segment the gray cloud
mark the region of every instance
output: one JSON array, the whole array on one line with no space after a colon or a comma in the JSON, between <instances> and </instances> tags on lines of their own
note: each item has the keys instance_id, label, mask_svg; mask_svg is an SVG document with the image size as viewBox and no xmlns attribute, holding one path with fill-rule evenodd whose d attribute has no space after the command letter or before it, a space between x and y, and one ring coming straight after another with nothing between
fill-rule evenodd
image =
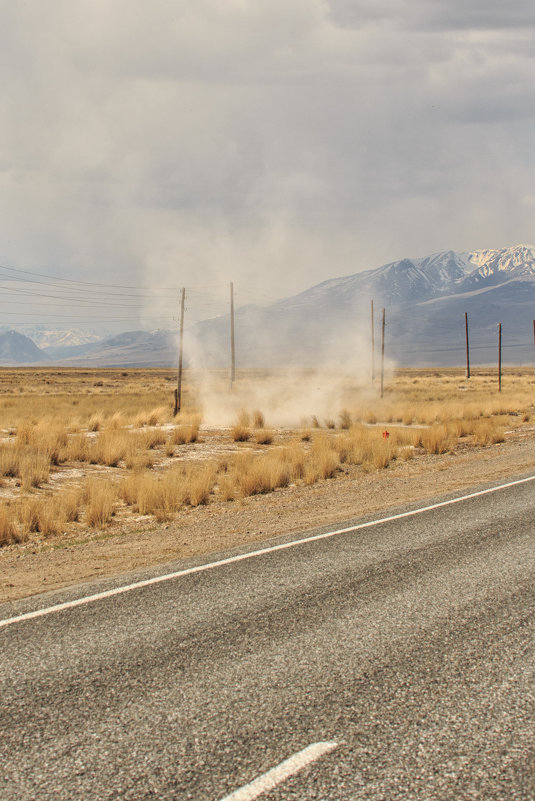
<instances>
[{"instance_id":1,"label":"gray cloud","mask_svg":"<svg viewBox=\"0 0 535 801\"><path fill-rule=\"evenodd\" d=\"M4 104L0 138L0 262L66 275L155 285L234 282L246 292L278 296L333 276L372 267L394 258L448 248L497 247L533 239L533 147L535 64L532 54L535 16L531 3L478 3L377 0L362 2L291 0L216 2L60 0L5 2L0 2L0 56Z\"/></svg>"}]
</instances>

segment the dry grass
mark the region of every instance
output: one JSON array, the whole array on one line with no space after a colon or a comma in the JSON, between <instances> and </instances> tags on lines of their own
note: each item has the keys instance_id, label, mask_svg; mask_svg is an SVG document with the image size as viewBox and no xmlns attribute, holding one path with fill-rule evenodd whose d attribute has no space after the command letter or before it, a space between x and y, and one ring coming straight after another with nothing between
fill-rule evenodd
<instances>
[{"instance_id":1,"label":"dry grass","mask_svg":"<svg viewBox=\"0 0 535 801\"><path fill-rule=\"evenodd\" d=\"M427 428L422 430L419 438L421 447L431 454L439 454L448 452L454 449L456 441L456 437L452 427L446 424L435 424Z\"/></svg>"},{"instance_id":2,"label":"dry grass","mask_svg":"<svg viewBox=\"0 0 535 801\"><path fill-rule=\"evenodd\" d=\"M351 419L351 415L347 409L343 409L339 414L340 420L340 428L344 430L348 430L350 428L352 420Z\"/></svg>"},{"instance_id":3,"label":"dry grass","mask_svg":"<svg viewBox=\"0 0 535 801\"><path fill-rule=\"evenodd\" d=\"M262 411L257 409L252 412L252 424L254 428L258 429L262 429L265 424L265 419L264 415Z\"/></svg>"},{"instance_id":4,"label":"dry grass","mask_svg":"<svg viewBox=\"0 0 535 801\"><path fill-rule=\"evenodd\" d=\"M244 442L248 441L251 437L251 432L249 428L238 422L231 428L231 437L234 442Z\"/></svg>"},{"instance_id":5,"label":"dry grass","mask_svg":"<svg viewBox=\"0 0 535 801\"><path fill-rule=\"evenodd\" d=\"M239 492L243 497L270 492L277 488L288 486L290 479L290 470L288 465L276 452L265 456L251 455L243 456L236 463L236 484Z\"/></svg>"},{"instance_id":6,"label":"dry grass","mask_svg":"<svg viewBox=\"0 0 535 801\"><path fill-rule=\"evenodd\" d=\"M0 546L10 545L23 539L19 534L17 529L15 513L11 507L5 504L0 504Z\"/></svg>"},{"instance_id":7,"label":"dry grass","mask_svg":"<svg viewBox=\"0 0 535 801\"><path fill-rule=\"evenodd\" d=\"M200 466L195 465L191 466L178 465L160 475L145 473L133 474L123 481L120 487L120 495L126 504L142 515L153 515L160 520L168 519L177 511L185 505L189 505L193 507L207 503L216 481L216 467L211 461Z\"/></svg>"},{"instance_id":8,"label":"dry grass","mask_svg":"<svg viewBox=\"0 0 535 801\"><path fill-rule=\"evenodd\" d=\"M105 465L111 467L116 467L120 461L124 459L129 449L132 434L112 427L99 434L89 449L89 463Z\"/></svg>"},{"instance_id":9,"label":"dry grass","mask_svg":"<svg viewBox=\"0 0 535 801\"><path fill-rule=\"evenodd\" d=\"M236 416L229 443L228 430L204 429L201 442L199 407L194 382L185 385L183 411L173 420L174 371L32 371L32 381L25 379L29 371L0 370L0 426L5 431L0 443L0 546L36 536L41 538L102 527L114 519L127 523L133 514L154 515L158 520L169 519L181 509L211 502L212 497L225 501L267 492L293 484L309 484L336 476L340 469L354 477L363 472L383 470L395 460L408 460L422 453L437 454L474 446L487 448L503 441L510 431L528 426L534 416L532 371L509 371L504 377L502 394L498 393L494 373L480 370L467 382L458 371L402 371L387 384L383 400L370 388L348 382L336 396L336 407L323 406L307 418L293 428L266 430L264 414L251 398ZM240 378L231 396L237 401L240 381L273 383L267 372L251 371L249 379ZM222 370L220 395L228 394L227 377ZM190 443L199 443L196 448L178 449ZM167 432L160 426L172 422L174 426ZM390 437L381 436L386 428Z\"/></svg>"},{"instance_id":10,"label":"dry grass","mask_svg":"<svg viewBox=\"0 0 535 801\"><path fill-rule=\"evenodd\" d=\"M313 439L311 448L305 462L304 475L305 484L311 484L323 479L332 478L340 467L340 458L330 438L325 435L318 435Z\"/></svg>"},{"instance_id":11,"label":"dry grass","mask_svg":"<svg viewBox=\"0 0 535 801\"><path fill-rule=\"evenodd\" d=\"M255 442L260 445L272 445L274 438L274 432L267 429L260 428L256 431L255 436Z\"/></svg>"},{"instance_id":12,"label":"dry grass","mask_svg":"<svg viewBox=\"0 0 535 801\"><path fill-rule=\"evenodd\" d=\"M199 414L194 416L186 416L179 418L177 418L178 422L172 433L172 442L176 445L180 445L192 443L198 440L200 424L200 418Z\"/></svg>"},{"instance_id":13,"label":"dry grass","mask_svg":"<svg viewBox=\"0 0 535 801\"><path fill-rule=\"evenodd\" d=\"M93 528L99 527L109 523L112 518L116 501L118 496L117 487L111 482L104 479L96 478L89 478L86 483L84 489L85 511L85 520L88 525Z\"/></svg>"},{"instance_id":14,"label":"dry grass","mask_svg":"<svg viewBox=\"0 0 535 801\"><path fill-rule=\"evenodd\" d=\"M474 443L479 446L483 446L500 443L505 440L504 428L496 421L489 419L479 421L474 428L473 435Z\"/></svg>"}]
</instances>

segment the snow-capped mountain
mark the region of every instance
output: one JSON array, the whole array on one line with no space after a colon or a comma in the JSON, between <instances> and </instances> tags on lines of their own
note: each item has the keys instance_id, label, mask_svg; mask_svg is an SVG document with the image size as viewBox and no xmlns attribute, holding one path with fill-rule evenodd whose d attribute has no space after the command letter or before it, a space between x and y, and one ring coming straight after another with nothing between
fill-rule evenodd
<instances>
[{"instance_id":1,"label":"snow-capped mountain","mask_svg":"<svg viewBox=\"0 0 535 801\"><path fill-rule=\"evenodd\" d=\"M467 277L463 283L463 287L478 287L505 282L511 280L535 280L535 247L527 245L518 245L520 246L498 250L481 250L468 254L470 264L477 266Z\"/></svg>"},{"instance_id":2,"label":"snow-capped mountain","mask_svg":"<svg viewBox=\"0 0 535 801\"><path fill-rule=\"evenodd\" d=\"M66 347L86 345L100 341L104 338L103 334L80 329L51 329L44 326L34 326L33 328L25 327L23 333L34 341L37 346L44 349L47 348Z\"/></svg>"},{"instance_id":3,"label":"snow-capped mountain","mask_svg":"<svg viewBox=\"0 0 535 801\"><path fill-rule=\"evenodd\" d=\"M533 320L535 316L535 248L527 244L498 250L481 249L468 252L445 251L419 258L404 258L378 268L326 281L296 295L265 306L246 306L236 310L235 323L237 365L262 367L324 365L344 367L367 364L370 350L370 300L375 302L377 326L382 306L386 309L386 354L392 360L405 366L425 364L435 365L462 364L464 356L464 312L469 315L471 344L474 351L474 364L495 361L497 323L503 323L504 362L533 364ZM118 335L99 342L87 342L69 346L48 345L44 358L60 364L103 366L175 366L177 358L177 331L135 331ZM197 323L186 334L184 358L190 366L219 367L229 364L229 315ZM19 361L42 361L43 352L36 348L32 355L26 350ZM5 363L17 361L17 356L6 340ZM46 339L44 325L35 340L41 343Z\"/></svg>"},{"instance_id":4,"label":"snow-capped mountain","mask_svg":"<svg viewBox=\"0 0 535 801\"><path fill-rule=\"evenodd\" d=\"M535 316L535 248L525 245L499 250L477 250L470 252L444 251L420 258L405 258L372 270L326 281L307 290L263 308L252 306L238 310L236 317L236 337L238 358L244 364L263 366L282 364L344 364L366 350L366 339L369 335L370 301L375 300L377 321L381 306L387 309L387 351L396 362L404 364L461 364L463 359L465 310L470 316L472 342L482 362L495 358L495 333L499 321L503 323L505 357L517 362L533 359L532 320ZM204 364L225 364L228 348L228 317L198 323L193 332L192 349L201 353Z\"/></svg>"}]
</instances>

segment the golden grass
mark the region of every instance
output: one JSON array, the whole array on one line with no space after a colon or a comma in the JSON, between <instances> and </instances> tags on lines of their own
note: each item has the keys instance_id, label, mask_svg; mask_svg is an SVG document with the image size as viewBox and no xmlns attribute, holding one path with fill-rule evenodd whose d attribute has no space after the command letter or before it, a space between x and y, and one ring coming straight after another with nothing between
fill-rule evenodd
<instances>
[{"instance_id":1,"label":"golden grass","mask_svg":"<svg viewBox=\"0 0 535 801\"><path fill-rule=\"evenodd\" d=\"M244 442L248 441L251 437L251 432L249 428L243 425L239 421L231 428L231 437L234 442Z\"/></svg>"},{"instance_id":2,"label":"golden grass","mask_svg":"<svg viewBox=\"0 0 535 801\"><path fill-rule=\"evenodd\" d=\"M116 467L120 461L124 459L128 451L131 440L131 436L130 432L118 430L112 427L100 433L89 448L89 463L106 465L110 467Z\"/></svg>"},{"instance_id":3,"label":"golden grass","mask_svg":"<svg viewBox=\"0 0 535 801\"><path fill-rule=\"evenodd\" d=\"M350 428L352 420L351 415L347 409L342 409L339 415L340 421L340 429L346 430Z\"/></svg>"},{"instance_id":4,"label":"golden grass","mask_svg":"<svg viewBox=\"0 0 535 801\"><path fill-rule=\"evenodd\" d=\"M336 408L322 407L292 429L266 430L264 413L251 402L237 414L229 442L227 430L206 429L199 447L179 451L180 446L199 441L200 404L194 379L185 382L183 411L173 420L174 371L57 370L53 371L0 370L0 425L5 435L0 441L0 489L5 497L0 506L0 546L33 536L54 536L68 530L99 528L114 519L126 520L133 512L167 520L184 507L209 503L213 495L223 501L271 491L292 484L309 484L336 476L341 469L351 474L385 469L395 460L406 460L422 453L437 454L453 451L458 447L490 447L534 420L533 371L505 371L502 393L498 393L493 371L476 371L468 382L459 370L401 371L387 384L383 400L373 388L346 381L336 398ZM244 371L233 391L244 381L273 383L268 371ZM227 376L221 373L221 393L227 392ZM117 485L109 476L118 476L122 503L118 503ZM223 443L231 455L217 454ZM170 421L173 425L169 432L160 427ZM389 438L381 436L388 428Z\"/></svg>"},{"instance_id":5,"label":"golden grass","mask_svg":"<svg viewBox=\"0 0 535 801\"><path fill-rule=\"evenodd\" d=\"M327 435L318 434L312 441L311 449L305 461L304 474L304 479L306 484L311 484L323 479L332 478L339 468L340 462L340 458L331 441Z\"/></svg>"},{"instance_id":6,"label":"golden grass","mask_svg":"<svg viewBox=\"0 0 535 801\"><path fill-rule=\"evenodd\" d=\"M112 518L116 501L118 496L117 487L110 481L100 478L89 478L86 482L84 489L85 511L85 520L88 526L94 528L102 526L109 522Z\"/></svg>"},{"instance_id":7,"label":"golden grass","mask_svg":"<svg viewBox=\"0 0 535 801\"><path fill-rule=\"evenodd\" d=\"M30 450L21 456L18 471L22 488L25 492L33 487L38 487L49 479L50 471L50 459L48 453L40 451L32 451Z\"/></svg>"},{"instance_id":8,"label":"golden grass","mask_svg":"<svg viewBox=\"0 0 535 801\"><path fill-rule=\"evenodd\" d=\"M451 451L454 447L456 440L455 433L449 425L440 423L441 424L435 424L426 429L422 430L419 438L421 447L431 454L439 454Z\"/></svg>"},{"instance_id":9,"label":"golden grass","mask_svg":"<svg viewBox=\"0 0 535 801\"><path fill-rule=\"evenodd\" d=\"M263 428L265 424L265 418L263 413L260 409L255 409L252 413L252 424L254 428L259 429Z\"/></svg>"},{"instance_id":10,"label":"golden grass","mask_svg":"<svg viewBox=\"0 0 535 801\"><path fill-rule=\"evenodd\" d=\"M274 437L274 432L267 429L259 428L255 433L255 442L260 445L272 445Z\"/></svg>"},{"instance_id":11,"label":"golden grass","mask_svg":"<svg viewBox=\"0 0 535 801\"><path fill-rule=\"evenodd\" d=\"M263 456L253 455L244 455L236 463L236 484L239 492L243 497L270 492L277 488L288 486L290 479L290 471L287 463L276 453Z\"/></svg>"},{"instance_id":12,"label":"golden grass","mask_svg":"<svg viewBox=\"0 0 535 801\"><path fill-rule=\"evenodd\" d=\"M120 486L120 495L126 504L142 515L154 515L160 520L169 519L173 513L188 504L193 507L207 503L216 481L216 467L211 461L201 465L190 466L178 465L160 475L145 473L134 474L125 479Z\"/></svg>"},{"instance_id":13,"label":"golden grass","mask_svg":"<svg viewBox=\"0 0 535 801\"><path fill-rule=\"evenodd\" d=\"M198 439L200 424L201 420L199 415L195 415L193 416L185 416L176 418L178 422L172 433L172 442L176 445L181 445L196 442Z\"/></svg>"},{"instance_id":14,"label":"golden grass","mask_svg":"<svg viewBox=\"0 0 535 801\"><path fill-rule=\"evenodd\" d=\"M0 546L10 545L16 542L20 542L24 538L20 536L17 529L15 513L11 507L5 504L0 504Z\"/></svg>"}]
</instances>

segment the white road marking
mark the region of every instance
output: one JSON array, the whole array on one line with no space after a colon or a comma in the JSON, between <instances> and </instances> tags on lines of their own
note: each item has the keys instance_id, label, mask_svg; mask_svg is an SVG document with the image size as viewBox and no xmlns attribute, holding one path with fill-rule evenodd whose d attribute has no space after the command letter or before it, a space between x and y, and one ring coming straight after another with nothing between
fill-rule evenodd
<instances>
[{"instance_id":1,"label":"white road marking","mask_svg":"<svg viewBox=\"0 0 535 801\"><path fill-rule=\"evenodd\" d=\"M127 592L220 567L309 543L377 526L386 523L415 516L429 511L463 502L470 499L486 495L529 482L535 481L535 475L529 477L513 481L494 487L423 507L341 529L330 531L226 558L218 561L197 566L143 580L98 593L33 611L9 618L0 620L0 628L16 623L41 617L119 595Z\"/></svg>"},{"instance_id":2,"label":"white road marking","mask_svg":"<svg viewBox=\"0 0 535 801\"><path fill-rule=\"evenodd\" d=\"M281 763L277 766L259 777L252 782L224 797L221 801L252 801L262 794L271 790L288 778L294 775L311 763L317 760L322 756L337 747L337 742L318 742L307 747Z\"/></svg>"}]
</instances>

